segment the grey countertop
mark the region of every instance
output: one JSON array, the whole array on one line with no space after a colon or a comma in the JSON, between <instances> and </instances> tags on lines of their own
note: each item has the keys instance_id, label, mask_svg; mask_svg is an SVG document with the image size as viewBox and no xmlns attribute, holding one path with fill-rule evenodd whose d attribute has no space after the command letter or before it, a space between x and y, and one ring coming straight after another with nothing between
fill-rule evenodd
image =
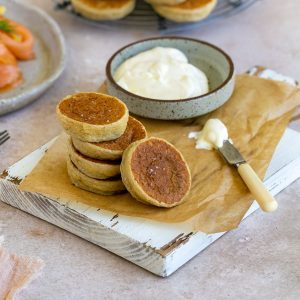
<instances>
[{"instance_id":1,"label":"grey countertop","mask_svg":"<svg viewBox=\"0 0 300 300\"><path fill-rule=\"evenodd\" d=\"M274 214L266 214L258 211L248 218L236 229L227 234L168 278L162 279L112 254L65 231L14 208L0 202L0 229L5 237L4 246L11 251L19 254L39 256L45 261L46 265L42 275L19 295L19 299L197 299L300 299L300 179L278 195L280 207ZM104 70L106 62L112 53L122 46L135 40L156 35L155 33L137 32L125 30L111 31L89 26L62 12L54 11L52 1L32 0L23 0L41 7L56 19L63 31L68 44L68 66L62 77L37 101L25 108L0 118L0 129L7 129L12 137L0 150L0 169L4 169L60 132L60 128L55 116L55 106L58 100L67 94L79 91L95 90L105 78ZM263 65L295 78L300 78L300 55L299 4L297 0L284 1L276 0L263 0L238 15L212 22L198 29L179 34L209 41L221 47L231 55L239 72L243 72L251 66L258 64ZM300 131L300 121L292 122L291 127Z\"/></svg>"}]
</instances>

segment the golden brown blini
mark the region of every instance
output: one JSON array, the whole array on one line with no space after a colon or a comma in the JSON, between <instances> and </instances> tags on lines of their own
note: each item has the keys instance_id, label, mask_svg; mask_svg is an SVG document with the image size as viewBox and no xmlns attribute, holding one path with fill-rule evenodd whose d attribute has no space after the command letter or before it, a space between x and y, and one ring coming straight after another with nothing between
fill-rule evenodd
<instances>
[{"instance_id":1,"label":"golden brown blini","mask_svg":"<svg viewBox=\"0 0 300 300\"><path fill-rule=\"evenodd\" d=\"M67 168L69 176L71 181L76 187L95 193L103 195L111 195L120 193L126 190L121 178L112 178L104 180L96 179L89 177L78 170L68 156L67 161Z\"/></svg>"},{"instance_id":2,"label":"golden brown blini","mask_svg":"<svg viewBox=\"0 0 300 300\"><path fill-rule=\"evenodd\" d=\"M103 94L90 92L91 93L80 93L68 96L61 100L58 104L56 110L59 119L63 127L68 134L80 140L88 142L99 142L112 140L120 137L124 132L127 126L128 118L128 110L125 104L117 98Z\"/></svg>"},{"instance_id":3,"label":"golden brown blini","mask_svg":"<svg viewBox=\"0 0 300 300\"><path fill-rule=\"evenodd\" d=\"M152 5L176 5L184 2L187 0L144 0L147 2Z\"/></svg>"},{"instance_id":4,"label":"golden brown blini","mask_svg":"<svg viewBox=\"0 0 300 300\"><path fill-rule=\"evenodd\" d=\"M83 142L73 137L73 144L76 149L83 154L90 157L97 159L105 159L114 160L121 159L123 152L131 143L141 139L146 138L147 135L146 130L142 123L130 116L129 117L126 129L123 135L116 139L111 141L96 143L91 143Z\"/></svg>"},{"instance_id":5,"label":"golden brown blini","mask_svg":"<svg viewBox=\"0 0 300 300\"><path fill-rule=\"evenodd\" d=\"M189 169L181 153L172 145L163 139L155 138L150 138L134 142L124 151L121 166L121 174L123 182L130 194L139 201L161 207L173 207L183 202L189 192L191 185L191 177Z\"/></svg>"},{"instance_id":6,"label":"golden brown blini","mask_svg":"<svg viewBox=\"0 0 300 300\"><path fill-rule=\"evenodd\" d=\"M97 179L105 179L116 176L120 175L120 162L116 161L102 160L90 158L82 154L77 150L73 146L71 139L69 139L68 145L69 155L71 160L78 169L79 171L88 176Z\"/></svg>"},{"instance_id":7,"label":"golden brown blini","mask_svg":"<svg viewBox=\"0 0 300 300\"><path fill-rule=\"evenodd\" d=\"M154 5L153 7L156 12L162 16L170 20L177 22L194 22L199 21L207 17L212 11L217 4L217 0L186 0L186 1L177 5L169 6L171 5Z\"/></svg>"},{"instance_id":8,"label":"golden brown blini","mask_svg":"<svg viewBox=\"0 0 300 300\"><path fill-rule=\"evenodd\" d=\"M71 0L74 10L79 13L83 16L89 19L96 20L113 20L120 19L128 15L134 10L135 6L136 0Z\"/></svg>"}]
</instances>

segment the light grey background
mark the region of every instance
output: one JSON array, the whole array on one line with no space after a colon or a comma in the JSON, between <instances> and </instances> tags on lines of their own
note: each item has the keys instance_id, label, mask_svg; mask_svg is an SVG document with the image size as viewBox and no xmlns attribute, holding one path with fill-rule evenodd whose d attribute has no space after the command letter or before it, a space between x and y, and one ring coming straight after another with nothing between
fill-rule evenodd
<instances>
[{"instance_id":1,"label":"light grey background","mask_svg":"<svg viewBox=\"0 0 300 300\"><path fill-rule=\"evenodd\" d=\"M5 247L19 254L39 256L45 260L46 266L42 275L20 294L19 299L37 300L44 299L215 299L300 299L300 179L278 196L280 207L274 214L264 214L260 210L250 217L237 229L227 234L167 279L161 279L118 257L65 231L0 202L0 222L4 224ZM85 25L66 13L54 11L50 0L24 0L24 2L33 3L43 8L58 21L65 35L68 45L68 66L62 77L37 101L21 110L0 118L0 130L8 129L12 137L0 150L0 169L4 169L17 160L49 140L61 131L55 116L55 106L58 100L67 94L79 91L95 90L105 78L104 66L111 54L122 46L130 42L155 35L154 33L127 31L107 31ZM300 60L299 1L264 0L238 15L210 23L196 30L179 34L205 40L219 46L231 55L239 72L243 72L251 66L257 64L264 65L290 76L300 78ZM291 127L300 131L300 121L291 123Z\"/></svg>"}]
</instances>

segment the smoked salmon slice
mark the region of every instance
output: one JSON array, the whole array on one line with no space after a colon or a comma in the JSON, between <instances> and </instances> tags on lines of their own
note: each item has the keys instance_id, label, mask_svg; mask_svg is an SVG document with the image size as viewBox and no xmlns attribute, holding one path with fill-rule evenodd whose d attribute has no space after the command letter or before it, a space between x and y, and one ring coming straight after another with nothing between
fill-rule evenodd
<instances>
[{"instance_id":1,"label":"smoked salmon slice","mask_svg":"<svg viewBox=\"0 0 300 300\"><path fill-rule=\"evenodd\" d=\"M34 38L30 31L24 26L16 22L0 16L0 20L6 21L9 24L13 31L11 32L6 32L0 29L0 42L4 44L16 57L17 59L22 60L26 60L33 59L34 57L33 46L34 48Z\"/></svg>"},{"instance_id":2,"label":"smoked salmon slice","mask_svg":"<svg viewBox=\"0 0 300 300\"><path fill-rule=\"evenodd\" d=\"M20 69L18 67L16 58L14 56L7 48L3 43L0 43L0 89L10 86L12 86L18 82L20 81L21 75Z\"/></svg>"}]
</instances>

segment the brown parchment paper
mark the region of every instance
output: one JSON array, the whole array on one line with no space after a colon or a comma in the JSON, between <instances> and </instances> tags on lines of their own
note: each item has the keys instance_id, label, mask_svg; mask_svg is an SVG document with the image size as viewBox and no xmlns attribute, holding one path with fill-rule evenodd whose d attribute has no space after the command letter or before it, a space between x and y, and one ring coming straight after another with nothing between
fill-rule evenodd
<instances>
[{"instance_id":1,"label":"brown parchment paper","mask_svg":"<svg viewBox=\"0 0 300 300\"><path fill-rule=\"evenodd\" d=\"M78 189L71 184L66 171L66 135L62 135L46 154L37 166L21 184L19 188L25 191L37 192L60 201L63 199L72 202L80 202L95 207L126 215L140 217L164 222L179 223L189 219L193 225L194 229L209 233L226 231L237 227L241 220L253 201L251 196L235 169L227 165L216 151L195 150L195 141L187 138L189 131L199 131L208 118L219 118L227 125L230 136L241 152L261 178L263 178L276 146L285 130L294 110L300 103L300 90L286 84L245 75L237 76L235 92L229 101L219 109L209 114L199 118L182 121L161 121L139 118L147 128L149 135L164 138L176 146L183 154L186 159L191 170L192 178L192 187L187 201L179 206L170 209L160 208L145 205L133 199L128 193L115 196L101 196Z\"/></svg>"}]
</instances>

